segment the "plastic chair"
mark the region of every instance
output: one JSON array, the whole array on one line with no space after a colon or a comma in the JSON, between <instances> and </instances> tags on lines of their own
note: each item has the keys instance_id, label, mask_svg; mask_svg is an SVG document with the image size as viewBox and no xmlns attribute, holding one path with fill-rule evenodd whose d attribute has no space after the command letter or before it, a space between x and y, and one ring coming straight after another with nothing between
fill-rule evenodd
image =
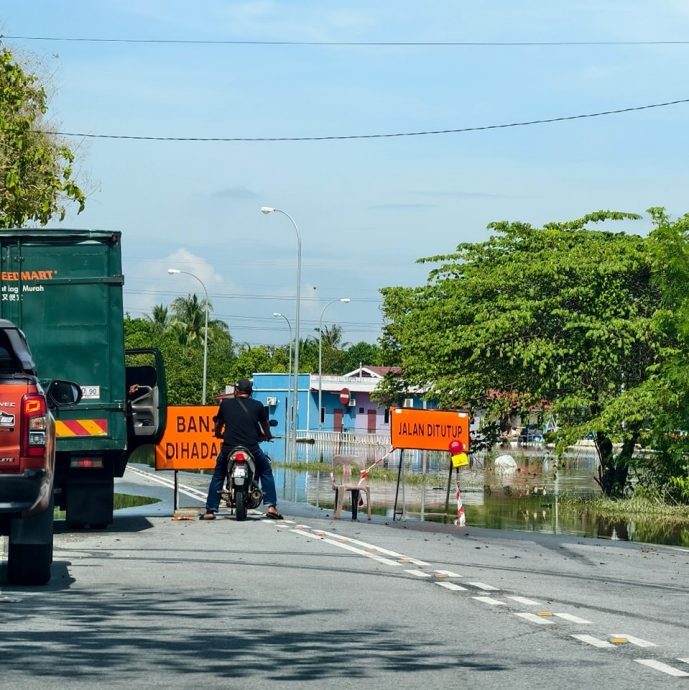
<instances>
[{"instance_id":1,"label":"plastic chair","mask_svg":"<svg viewBox=\"0 0 689 690\"><path fill-rule=\"evenodd\" d=\"M361 491L366 494L366 504L368 515L368 520L371 520L371 510L370 487L366 479L355 481L352 477L352 467L357 467L360 473L366 469L366 459L357 456L335 455L333 458L331 475L332 487L335 492L335 509L333 515L333 519L340 519L344 500L345 492L351 492L352 508L352 519L357 520L358 503ZM336 471L341 467L341 475Z\"/></svg>"}]
</instances>

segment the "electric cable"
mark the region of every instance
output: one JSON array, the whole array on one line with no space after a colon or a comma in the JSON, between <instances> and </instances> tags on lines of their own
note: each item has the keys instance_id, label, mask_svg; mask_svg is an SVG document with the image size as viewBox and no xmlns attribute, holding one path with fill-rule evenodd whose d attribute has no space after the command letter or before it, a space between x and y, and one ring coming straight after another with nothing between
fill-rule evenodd
<instances>
[{"instance_id":1,"label":"electric cable","mask_svg":"<svg viewBox=\"0 0 689 690\"><path fill-rule=\"evenodd\" d=\"M172 141L183 142L296 142L395 138L453 134L520 127L593 118L660 108L689 103L689 98L669 101L581 114L499 124L457 128L389 133L383 133L340 135L276 137L211 137L128 135L112 134L99 134L79 132L46 132L36 130L40 133L48 133L66 137L73 137L91 139L109 139L168 142Z\"/></svg>"}]
</instances>

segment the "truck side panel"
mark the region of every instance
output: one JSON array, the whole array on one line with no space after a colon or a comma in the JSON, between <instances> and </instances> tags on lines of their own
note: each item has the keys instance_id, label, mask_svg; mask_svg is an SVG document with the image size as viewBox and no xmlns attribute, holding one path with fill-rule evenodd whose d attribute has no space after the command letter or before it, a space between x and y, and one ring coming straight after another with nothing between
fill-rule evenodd
<instances>
[{"instance_id":1,"label":"truck side panel","mask_svg":"<svg viewBox=\"0 0 689 690\"><path fill-rule=\"evenodd\" d=\"M59 452L80 451L122 451L126 448L124 348L120 233L92 231L51 231L14 231L10 237L0 232L0 315L13 321L28 335L38 370L43 380L66 379L80 383L84 394L80 404L60 411L57 423Z\"/></svg>"}]
</instances>

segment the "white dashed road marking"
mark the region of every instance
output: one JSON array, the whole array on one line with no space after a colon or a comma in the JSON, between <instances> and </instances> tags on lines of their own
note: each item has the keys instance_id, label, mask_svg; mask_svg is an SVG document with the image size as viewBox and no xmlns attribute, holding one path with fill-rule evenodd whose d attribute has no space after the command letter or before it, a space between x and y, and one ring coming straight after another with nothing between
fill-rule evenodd
<instances>
[{"instance_id":1,"label":"white dashed road marking","mask_svg":"<svg viewBox=\"0 0 689 690\"><path fill-rule=\"evenodd\" d=\"M422 571L418 570L405 570L404 572L408 574L413 575L420 578L429 578L432 576L431 575Z\"/></svg>"},{"instance_id":2,"label":"white dashed road marking","mask_svg":"<svg viewBox=\"0 0 689 690\"><path fill-rule=\"evenodd\" d=\"M629 643L643 648L657 646L656 644L636 637L621 633L615 633L610 636L617 638L622 638L626 639Z\"/></svg>"},{"instance_id":3,"label":"white dashed road marking","mask_svg":"<svg viewBox=\"0 0 689 690\"><path fill-rule=\"evenodd\" d=\"M616 646L607 641L599 639L589 635L581 634L573 634L572 637L586 643L598 648L614 648Z\"/></svg>"},{"instance_id":4,"label":"white dashed road marking","mask_svg":"<svg viewBox=\"0 0 689 690\"><path fill-rule=\"evenodd\" d=\"M586 620L571 614L565 613L553 613L553 615L573 623L585 625L589 625L592 624L591 621Z\"/></svg>"},{"instance_id":5,"label":"white dashed road marking","mask_svg":"<svg viewBox=\"0 0 689 690\"><path fill-rule=\"evenodd\" d=\"M689 672L682 671L660 661L649 659L633 659L638 663L671 676L678 677L689 677Z\"/></svg>"},{"instance_id":6,"label":"white dashed road marking","mask_svg":"<svg viewBox=\"0 0 689 690\"><path fill-rule=\"evenodd\" d=\"M526 605L537 606L542 605L538 602L528 598L519 596L508 596L508 598L518 603Z\"/></svg>"},{"instance_id":7,"label":"white dashed road marking","mask_svg":"<svg viewBox=\"0 0 689 690\"><path fill-rule=\"evenodd\" d=\"M545 625L552 625L553 621L548 618L545 618L532 613L518 612L514 614L514 615L528 621L536 624Z\"/></svg>"},{"instance_id":8,"label":"white dashed road marking","mask_svg":"<svg viewBox=\"0 0 689 690\"><path fill-rule=\"evenodd\" d=\"M437 585L449 590L454 591L467 591L467 588L461 586L451 582L436 582Z\"/></svg>"},{"instance_id":9,"label":"white dashed road marking","mask_svg":"<svg viewBox=\"0 0 689 690\"><path fill-rule=\"evenodd\" d=\"M479 589L486 591L500 591L499 588L494 587L490 585L479 582L471 582L467 584L469 584Z\"/></svg>"},{"instance_id":10,"label":"white dashed road marking","mask_svg":"<svg viewBox=\"0 0 689 690\"><path fill-rule=\"evenodd\" d=\"M419 566L431 566L427 562L412 558L365 542L322 530L313 529L307 525L297 525L289 530L296 534L318 540L387 565L398 567L403 564L413 564ZM515 616L532 623L540 625L550 625L554 623L553 617L579 625L591 625L590 621L569 613L555 612L551 615L544 616L526 612L512 612ZM689 677L689 672L677 669L665 663L650 659L634 659L640 664L675 677ZM421 579L442 578L461 578L460 574L447 570L435 570L431 573L416 569L405 569L405 573ZM618 646L610 641L583 634L572 634L573 638L600 649L613 649ZM656 644L636 637L624 634L610 634L609 638L619 638L633 645L643 648L657 646ZM505 602L486 595L472 597L477 601L490 606L507 606ZM450 591L467 591L467 587L461 586L451 582L437 580L433 583ZM511 601L528 606L541 606L539 602L526 597L516 596L507 596ZM499 588L480 582L468 582L472 587L489 592L499 592ZM689 658L679 658L680 663L689 663ZM293 521L284 521L282 525L293 524ZM386 558L378 554L383 554L391 558Z\"/></svg>"},{"instance_id":11,"label":"white dashed road marking","mask_svg":"<svg viewBox=\"0 0 689 690\"><path fill-rule=\"evenodd\" d=\"M501 601L488 596L474 596L473 598L478 601L485 604L495 606L505 606L506 604Z\"/></svg>"}]
</instances>

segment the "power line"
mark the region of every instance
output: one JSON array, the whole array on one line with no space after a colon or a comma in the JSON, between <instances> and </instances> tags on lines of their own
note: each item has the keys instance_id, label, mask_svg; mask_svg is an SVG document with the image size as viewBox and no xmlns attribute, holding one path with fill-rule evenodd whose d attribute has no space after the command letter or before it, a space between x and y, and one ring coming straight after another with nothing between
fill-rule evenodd
<instances>
[{"instance_id":1,"label":"power line","mask_svg":"<svg viewBox=\"0 0 689 690\"><path fill-rule=\"evenodd\" d=\"M215 293L209 292L209 299L227 299L250 300L291 301L295 301L296 297L292 295L274 294L228 293ZM168 290L142 289L125 288L123 292L127 294L142 295L169 296L186 296L190 291ZM383 298L377 297L355 297L352 301L359 303L381 303ZM318 304L323 300L318 297L302 297L301 301L305 303L311 302Z\"/></svg>"},{"instance_id":2,"label":"power line","mask_svg":"<svg viewBox=\"0 0 689 690\"><path fill-rule=\"evenodd\" d=\"M141 44L211 45L268 46L377 47L568 47L611 46L642 46L689 45L688 40L621 40L559 41L310 41L276 40L169 39L103 38L96 37L0 35L0 39L54 42Z\"/></svg>"},{"instance_id":3,"label":"power line","mask_svg":"<svg viewBox=\"0 0 689 690\"><path fill-rule=\"evenodd\" d=\"M500 124L448 129L405 132L344 135L310 136L288 137L189 137L185 136L173 137L134 135L95 134L71 132L49 132L61 136L82 138L159 141L212 142L291 142L370 139L395 138L419 136L453 134L520 127L598 117L665 107L689 103L689 98L671 101L589 113Z\"/></svg>"}]
</instances>

